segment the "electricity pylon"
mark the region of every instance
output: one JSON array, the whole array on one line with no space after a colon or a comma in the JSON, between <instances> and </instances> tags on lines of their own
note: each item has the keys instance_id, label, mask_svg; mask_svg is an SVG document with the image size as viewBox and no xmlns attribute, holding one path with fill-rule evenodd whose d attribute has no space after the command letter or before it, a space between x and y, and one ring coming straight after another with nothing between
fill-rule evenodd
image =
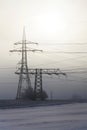
<instances>
[{"instance_id":1,"label":"electricity pylon","mask_svg":"<svg viewBox=\"0 0 87 130\"><path fill-rule=\"evenodd\" d=\"M35 75L35 79L34 90L34 94L35 100L38 99L39 99L43 100L44 98L44 94L45 90L44 92L43 88L42 84L43 86L42 82L42 78L44 78L42 76L43 74L48 75L58 75L56 76L61 75L67 76L65 75L67 74L61 71L59 70L61 69L53 69L55 68L49 69L43 69L39 68L37 69L29 69L29 74Z\"/></svg>"},{"instance_id":2,"label":"electricity pylon","mask_svg":"<svg viewBox=\"0 0 87 130\"><path fill-rule=\"evenodd\" d=\"M23 30L23 36L22 41L15 43L15 45L21 44L22 48L20 49L9 50L11 51L9 52L21 52L22 56L20 69L19 67L17 71L19 71L19 79L17 92L16 99L21 99L26 89L28 89L30 92L30 94L33 90L31 86L31 83L29 74L28 70L27 57L27 52L30 51L34 52L37 51L41 51L43 50L31 49L27 49L27 44L39 44L37 43L31 42L26 40L25 27ZM18 73L16 72L15 72L16 74Z\"/></svg>"},{"instance_id":3,"label":"electricity pylon","mask_svg":"<svg viewBox=\"0 0 87 130\"><path fill-rule=\"evenodd\" d=\"M43 93L42 80L42 69L36 69L35 72L35 78L34 91L34 96L35 100L39 98L39 99L43 100Z\"/></svg>"}]
</instances>

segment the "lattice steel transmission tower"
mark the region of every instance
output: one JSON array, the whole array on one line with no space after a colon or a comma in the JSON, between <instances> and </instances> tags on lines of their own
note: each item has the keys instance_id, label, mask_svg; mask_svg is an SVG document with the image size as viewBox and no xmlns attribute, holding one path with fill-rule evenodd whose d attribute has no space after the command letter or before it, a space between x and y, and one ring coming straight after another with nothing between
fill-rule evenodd
<instances>
[{"instance_id":1,"label":"lattice steel transmission tower","mask_svg":"<svg viewBox=\"0 0 87 130\"><path fill-rule=\"evenodd\" d=\"M27 44L39 44L37 43L31 42L26 40L25 27L23 30L23 36L22 41L15 43L15 45L21 44L22 48L20 49L9 50L11 51L9 52L21 52L22 56L21 62L20 63L21 65L18 69L17 72L16 72L14 73L19 74L19 80L17 92L16 99L21 99L26 89L28 89L30 91L30 95L33 91L33 87L32 89L31 84L28 68L27 59L27 52L30 51L34 52L37 51L43 51L41 50L33 49L29 49L27 48ZM19 73L17 73L18 72L19 70Z\"/></svg>"},{"instance_id":2,"label":"lattice steel transmission tower","mask_svg":"<svg viewBox=\"0 0 87 130\"><path fill-rule=\"evenodd\" d=\"M42 77L43 73L45 75L58 75L56 76L61 75L67 76L65 75L67 74L61 71L59 70L61 69L56 68L58 69L51 68L53 69L45 69L47 68L43 69L40 68L36 69L29 69L29 74L35 75L35 79L34 90L34 94L35 98L34 96L35 100L39 99L44 100L44 96L46 96L43 94L46 94L44 90L43 89L43 85L42 81L43 75Z\"/></svg>"},{"instance_id":3,"label":"lattice steel transmission tower","mask_svg":"<svg viewBox=\"0 0 87 130\"><path fill-rule=\"evenodd\" d=\"M34 90L34 95L35 99L39 99L38 98L42 100L43 100L43 93L42 80L42 69L36 69L35 75L35 79Z\"/></svg>"}]
</instances>

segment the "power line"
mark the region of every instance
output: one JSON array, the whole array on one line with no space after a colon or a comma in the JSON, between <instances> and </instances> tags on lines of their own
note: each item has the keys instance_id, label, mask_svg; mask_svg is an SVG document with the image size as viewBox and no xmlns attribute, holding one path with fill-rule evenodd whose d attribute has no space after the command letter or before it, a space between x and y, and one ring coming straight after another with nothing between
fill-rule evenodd
<instances>
[{"instance_id":1,"label":"power line","mask_svg":"<svg viewBox=\"0 0 87 130\"><path fill-rule=\"evenodd\" d=\"M81 45L82 47L83 45L87 45L87 43L54 43L54 44L52 43L52 44L47 43L47 44L46 43L41 45L41 46L60 46L61 45L61 46L66 46L69 45L69 46L77 46L77 45ZM46 44L46 45L45 45Z\"/></svg>"},{"instance_id":2,"label":"power line","mask_svg":"<svg viewBox=\"0 0 87 130\"><path fill-rule=\"evenodd\" d=\"M82 74L83 73L87 73L87 71L83 71L79 70L81 71L64 71L68 74L69 73L77 73L75 74L80 73Z\"/></svg>"},{"instance_id":3,"label":"power line","mask_svg":"<svg viewBox=\"0 0 87 130\"><path fill-rule=\"evenodd\" d=\"M64 69L62 70L68 74L70 73L74 74L77 73L75 74L81 73L79 74L83 73L81 74L86 73L87 73L87 68L76 68L72 69ZM13 69L9 67L7 68L0 68L1 69ZM77 70L79 71L74 71Z\"/></svg>"},{"instance_id":4,"label":"power line","mask_svg":"<svg viewBox=\"0 0 87 130\"><path fill-rule=\"evenodd\" d=\"M17 82L0 82L0 84L7 84L12 83L13 84L17 84Z\"/></svg>"},{"instance_id":5,"label":"power line","mask_svg":"<svg viewBox=\"0 0 87 130\"><path fill-rule=\"evenodd\" d=\"M15 69L15 67L0 67L0 69L3 69L1 70L6 69Z\"/></svg>"},{"instance_id":6,"label":"power line","mask_svg":"<svg viewBox=\"0 0 87 130\"><path fill-rule=\"evenodd\" d=\"M47 65L51 64L49 65L60 63L65 62L69 60L75 60L79 58L81 58L79 59L83 58L87 56L80 56L72 58L62 59L64 60L57 61L50 57L46 55L43 55L54 62L47 63L39 64L38 65L38 66L43 65ZM65 58L65 57L64 56L64 58ZM73 66L72 65L72 67L73 67Z\"/></svg>"},{"instance_id":7,"label":"power line","mask_svg":"<svg viewBox=\"0 0 87 130\"><path fill-rule=\"evenodd\" d=\"M48 54L56 53L69 54L87 54L87 52L81 51L43 51L43 53L50 53Z\"/></svg>"}]
</instances>

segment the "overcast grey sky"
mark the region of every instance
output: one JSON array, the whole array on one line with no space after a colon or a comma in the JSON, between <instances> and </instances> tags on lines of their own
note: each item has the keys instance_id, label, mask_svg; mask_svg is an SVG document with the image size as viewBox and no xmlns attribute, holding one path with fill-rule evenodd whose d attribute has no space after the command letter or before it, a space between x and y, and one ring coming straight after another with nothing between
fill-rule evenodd
<instances>
[{"instance_id":1,"label":"overcast grey sky","mask_svg":"<svg viewBox=\"0 0 87 130\"><path fill-rule=\"evenodd\" d=\"M65 54L55 53L53 52L63 51L67 51L71 52L74 51L87 52L87 45L83 43L86 43L87 43L87 0L0 0L0 67L8 67L16 67L16 64L20 61L21 57L20 55L16 54L10 54L9 51L10 49L14 48L13 43L21 40L22 36L23 26L25 26L26 30L26 34L27 40L33 41L39 43L39 46L33 46L33 48L39 48L48 51L50 51L50 53L44 53L40 54L40 53L36 54L30 53L28 56L28 63L30 67L48 67L53 68L51 67L59 68L63 70L70 69L82 68L86 68L87 64L87 57L86 59L87 54ZM55 85L54 90L52 88L52 86L48 79L47 83L44 83L45 86L49 86L46 89L51 88L53 91L59 90L58 91L61 96L60 91L64 96L64 92L66 96L67 95L67 91L71 93L78 91L80 88L81 90L79 91L86 95L86 78L87 78L86 74L69 74L69 77L71 81L65 81L65 79L59 80L55 79L54 82ZM14 74L15 68L11 70L5 69L0 69L0 97L10 97L15 96L15 94L17 87L17 83L13 84L9 82L17 82L18 80ZM82 43L83 44L76 44L78 43ZM78 80L76 81L73 80Z\"/></svg>"}]
</instances>

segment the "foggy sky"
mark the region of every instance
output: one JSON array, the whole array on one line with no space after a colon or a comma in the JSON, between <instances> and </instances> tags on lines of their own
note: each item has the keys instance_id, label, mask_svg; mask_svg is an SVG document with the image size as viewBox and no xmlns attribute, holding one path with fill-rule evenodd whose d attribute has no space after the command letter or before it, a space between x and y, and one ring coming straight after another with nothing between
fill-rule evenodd
<instances>
[{"instance_id":1,"label":"foggy sky","mask_svg":"<svg viewBox=\"0 0 87 130\"><path fill-rule=\"evenodd\" d=\"M45 68L59 68L63 71L67 72L66 70L70 69L74 69L77 71L78 68L82 68L86 70L87 63L86 56L87 54L72 54L54 53L54 52L63 51L74 51L87 52L87 45L83 43L86 43L87 43L87 0L0 0L0 98L14 98L16 93L17 88L18 78L14 73L16 70L17 63L21 60L21 55L17 54L10 54L9 50L14 48L13 42L14 43L21 40L22 38L23 27L25 26L26 30L26 34L27 40L37 42L39 43L39 46L32 46L32 48L43 49L43 50L52 52L53 51L53 53L29 53L28 56L28 64L30 68L34 68L38 67ZM76 94L80 94L86 96L87 92L87 77L87 73L68 73L68 75L67 79L61 76L61 79L58 79L58 77L50 78L48 76L48 80L44 75L43 84L44 82L43 86L48 92L49 94L52 90L53 91L55 98L64 98L71 97L74 93ZM20 48L20 46L18 47L14 47L16 48ZM83 44L76 44L78 43L82 43ZM13 67L13 69L9 68Z\"/></svg>"}]
</instances>

